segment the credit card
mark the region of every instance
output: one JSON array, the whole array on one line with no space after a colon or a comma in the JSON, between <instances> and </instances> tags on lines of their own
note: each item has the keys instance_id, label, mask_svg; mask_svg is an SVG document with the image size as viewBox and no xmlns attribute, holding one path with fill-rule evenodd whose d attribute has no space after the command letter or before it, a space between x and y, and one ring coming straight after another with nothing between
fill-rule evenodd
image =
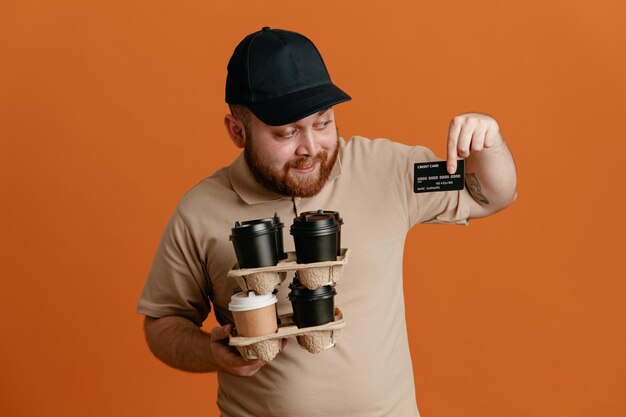
<instances>
[{"instance_id":1,"label":"credit card","mask_svg":"<svg viewBox=\"0 0 626 417\"><path fill-rule=\"evenodd\" d=\"M459 190L464 189L464 160L457 160L457 171L453 174L447 173L447 165L446 161L439 161L420 163L414 163L414 192L417 193Z\"/></svg>"}]
</instances>

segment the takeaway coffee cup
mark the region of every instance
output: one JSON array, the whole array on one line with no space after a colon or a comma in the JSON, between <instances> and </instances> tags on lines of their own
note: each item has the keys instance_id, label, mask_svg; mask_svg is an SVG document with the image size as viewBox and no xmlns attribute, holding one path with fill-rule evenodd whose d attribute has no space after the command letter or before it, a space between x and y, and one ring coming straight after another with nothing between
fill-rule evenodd
<instances>
[{"instance_id":1,"label":"takeaway coffee cup","mask_svg":"<svg viewBox=\"0 0 626 417\"><path fill-rule=\"evenodd\" d=\"M260 336L274 333L278 330L276 310L277 297L273 294L257 295L252 291L248 292L240 292L233 295L228 307L233 314L236 329L239 336L249 337Z\"/></svg>"},{"instance_id":2,"label":"takeaway coffee cup","mask_svg":"<svg viewBox=\"0 0 626 417\"><path fill-rule=\"evenodd\" d=\"M293 235L298 263L309 263L327 261L334 261L337 259L338 235L338 225L334 215L316 212L313 214L302 214L295 218L290 230L290 234Z\"/></svg>"},{"instance_id":3,"label":"takeaway coffee cup","mask_svg":"<svg viewBox=\"0 0 626 417\"><path fill-rule=\"evenodd\" d=\"M265 222L269 220L274 228L275 236L276 248L279 259L283 259L287 258L287 254L284 252L283 239L283 234L284 224L280 220L280 219L276 212L273 217L261 219L251 220L240 222L243 224L252 224Z\"/></svg>"},{"instance_id":4,"label":"takeaway coffee cup","mask_svg":"<svg viewBox=\"0 0 626 417\"><path fill-rule=\"evenodd\" d=\"M337 256L341 256L341 227L343 224L343 219L340 217L339 212L335 211L323 210L319 210L317 211L312 211L302 212L300 215L326 214L330 214L334 216L337 223L338 228L337 235Z\"/></svg>"},{"instance_id":5,"label":"takeaway coffee cup","mask_svg":"<svg viewBox=\"0 0 626 417\"><path fill-rule=\"evenodd\" d=\"M274 266L278 263L279 257L277 250L276 237L276 230L270 219L247 224L236 222L235 227L231 229L232 234L230 236L240 268L252 268Z\"/></svg>"},{"instance_id":6,"label":"takeaway coffee cup","mask_svg":"<svg viewBox=\"0 0 626 417\"><path fill-rule=\"evenodd\" d=\"M290 289L289 298L291 302L293 311L293 320L296 324L298 328L317 326L334 321L334 297L336 293L335 289L329 285L321 287L315 290L311 290L302 285L296 277L289 287Z\"/></svg>"}]
</instances>

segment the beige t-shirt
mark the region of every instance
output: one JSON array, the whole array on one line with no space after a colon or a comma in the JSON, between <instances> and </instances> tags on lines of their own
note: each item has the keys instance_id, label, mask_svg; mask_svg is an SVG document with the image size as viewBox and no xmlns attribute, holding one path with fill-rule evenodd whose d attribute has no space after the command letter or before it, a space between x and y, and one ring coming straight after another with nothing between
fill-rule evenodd
<instances>
[{"instance_id":1,"label":"beige t-shirt","mask_svg":"<svg viewBox=\"0 0 626 417\"><path fill-rule=\"evenodd\" d=\"M219 372L218 405L224 417L365 416L418 416L406 328L402 279L402 261L406 232L416 223L468 223L470 195L465 191L413 193L414 163L438 160L431 151L423 147L411 147L384 139L371 140L355 136L348 141L340 140L340 156L326 185L319 194L311 198L284 197L267 190L256 183L241 154L233 163L200 182L183 197L167 225L138 305L138 312L153 317L176 315L186 317L200 326L212 309L220 323L233 322L227 306L237 282L225 276L237 260L229 236L236 221L270 217L276 212L285 224L284 238L285 250L295 250L288 228L299 212L320 209L338 211L345 222L342 227L342 247L351 248L351 256L336 289L335 305L342 309L346 322L335 347L314 355L302 349L293 338L278 356L253 377L245 378ZM288 295L289 275L277 294L279 315L291 311Z\"/></svg>"}]
</instances>

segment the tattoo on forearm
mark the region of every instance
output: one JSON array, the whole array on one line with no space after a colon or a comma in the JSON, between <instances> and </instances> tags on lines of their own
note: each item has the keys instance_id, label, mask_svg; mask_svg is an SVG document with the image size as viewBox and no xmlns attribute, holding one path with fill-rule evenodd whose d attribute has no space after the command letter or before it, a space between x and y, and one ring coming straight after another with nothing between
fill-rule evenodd
<instances>
[{"instance_id":1,"label":"tattoo on forearm","mask_svg":"<svg viewBox=\"0 0 626 417\"><path fill-rule=\"evenodd\" d=\"M465 182L468 190L472 197L478 202L482 204L489 204L489 201L482 193L480 184L475 174L473 173L465 173Z\"/></svg>"}]
</instances>

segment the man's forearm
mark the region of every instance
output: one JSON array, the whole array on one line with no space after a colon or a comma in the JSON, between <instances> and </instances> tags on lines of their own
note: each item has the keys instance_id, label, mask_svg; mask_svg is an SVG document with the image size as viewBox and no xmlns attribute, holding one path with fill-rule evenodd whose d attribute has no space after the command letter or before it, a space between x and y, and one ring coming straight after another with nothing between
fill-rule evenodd
<instances>
[{"instance_id":1,"label":"man's forearm","mask_svg":"<svg viewBox=\"0 0 626 417\"><path fill-rule=\"evenodd\" d=\"M188 319L176 316L170 316L157 319L146 317L144 323L144 327L147 343L155 356L168 365L181 370L192 372L208 372L217 370L210 348L211 335L203 331Z\"/></svg>"},{"instance_id":2,"label":"man's forearm","mask_svg":"<svg viewBox=\"0 0 626 417\"><path fill-rule=\"evenodd\" d=\"M505 208L515 200L517 179L514 160L503 138L493 146L482 151L473 153L467 159L465 163L465 178L467 190L482 209L478 217L490 214Z\"/></svg>"}]
</instances>

